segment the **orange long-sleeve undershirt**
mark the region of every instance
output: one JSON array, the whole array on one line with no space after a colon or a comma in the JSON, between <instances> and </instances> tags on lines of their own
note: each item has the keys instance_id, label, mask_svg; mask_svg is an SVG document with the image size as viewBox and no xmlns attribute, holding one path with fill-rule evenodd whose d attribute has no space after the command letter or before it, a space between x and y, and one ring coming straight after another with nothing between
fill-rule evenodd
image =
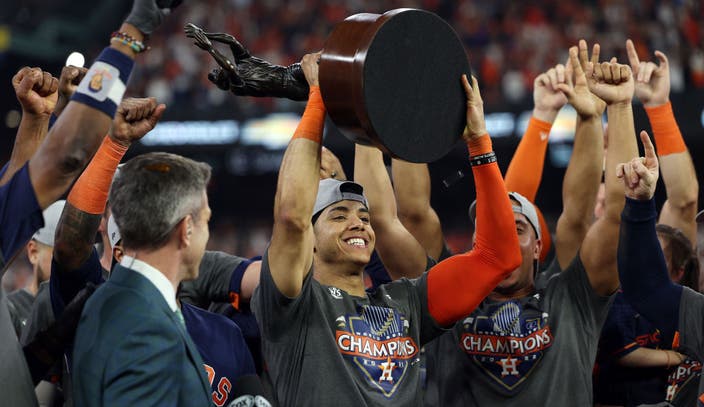
<instances>
[{"instance_id":1,"label":"orange long-sleeve undershirt","mask_svg":"<svg viewBox=\"0 0 704 407\"><path fill-rule=\"evenodd\" d=\"M495 162L472 167L475 181L477 196L476 236L474 249L469 252L453 256L432 267L427 277L427 292L429 312L440 325L447 326L471 313L490 292L510 273L521 264L522 258L517 237L513 212L498 164ZM470 146L473 156L491 151L489 142L489 151L477 151ZM486 143L481 143L481 150L486 150Z\"/></svg>"},{"instance_id":2,"label":"orange long-sleeve undershirt","mask_svg":"<svg viewBox=\"0 0 704 407\"><path fill-rule=\"evenodd\" d=\"M548 137L553 124L531 117L527 129L516 150L508 167L505 179L505 184L508 191L517 192L525 197L534 204L537 192L541 181L548 142ZM539 260L544 261L548 254L552 245L550 232L542 213L536 205L540 226L542 246Z\"/></svg>"}]
</instances>

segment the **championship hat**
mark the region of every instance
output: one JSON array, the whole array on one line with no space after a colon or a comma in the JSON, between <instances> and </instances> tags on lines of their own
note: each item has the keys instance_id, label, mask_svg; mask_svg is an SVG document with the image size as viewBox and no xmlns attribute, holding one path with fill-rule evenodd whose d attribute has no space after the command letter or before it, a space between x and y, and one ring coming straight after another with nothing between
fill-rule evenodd
<instances>
[{"instance_id":1,"label":"championship hat","mask_svg":"<svg viewBox=\"0 0 704 407\"><path fill-rule=\"evenodd\" d=\"M540 238L541 234L540 225L535 207L527 198L516 192L509 192L508 194L511 199L515 200L518 204L512 202L513 212L523 214L534 229L537 238ZM475 223L476 213L476 199L471 205L469 209L469 216L473 223Z\"/></svg>"},{"instance_id":2,"label":"championship hat","mask_svg":"<svg viewBox=\"0 0 704 407\"><path fill-rule=\"evenodd\" d=\"M319 186L313 212L313 221L315 221L319 215L324 209L333 204L345 200L351 200L361 202L364 206L368 208L368 203L366 198L363 193L363 187L355 182L349 181L342 181L330 178L319 181Z\"/></svg>"}]
</instances>

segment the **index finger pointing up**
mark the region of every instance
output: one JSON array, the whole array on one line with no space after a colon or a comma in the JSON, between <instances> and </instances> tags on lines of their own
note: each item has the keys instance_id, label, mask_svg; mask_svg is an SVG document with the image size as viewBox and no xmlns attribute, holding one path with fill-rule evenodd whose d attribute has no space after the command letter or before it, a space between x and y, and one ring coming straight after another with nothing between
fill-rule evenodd
<instances>
[{"instance_id":1,"label":"index finger pointing up","mask_svg":"<svg viewBox=\"0 0 704 407\"><path fill-rule=\"evenodd\" d=\"M635 74L637 74L638 66L639 68L640 61L635 48L634 43L629 38L626 43L627 54L628 56L629 62Z\"/></svg>"},{"instance_id":2,"label":"index finger pointing up","mask_svg":"<svg viewBox=\"0 0 704 407\"><path fill-rule=\"evenodd\" d=\"M646 160L656 160L657 158L654 146L647 132L645 131L641 131L640 136L642 142L644 147L644 153Z\"/></svg>"}]
</instances>

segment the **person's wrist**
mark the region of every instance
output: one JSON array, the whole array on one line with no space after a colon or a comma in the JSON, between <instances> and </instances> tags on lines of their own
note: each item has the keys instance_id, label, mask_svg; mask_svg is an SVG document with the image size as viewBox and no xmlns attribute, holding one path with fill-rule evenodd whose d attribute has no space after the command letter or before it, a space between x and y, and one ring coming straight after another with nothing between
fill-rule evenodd
<instances>
[{"instance_id":1,"label":"person's wrist","mask_svg":"<svg viewBox=\"0 0 704 407\"><path fill-rule=\"evenodd\" d=\"M662 106L667 104L670 103L669 97L664 97L666 98L652 99L643 103L643 106L647 108L653 108Z\"/></svg>"},{"instance_id":2,"label":"person's wrist","mask_svg":"<svg viewBox=\"0 0 704 407\"><path fill-rule=\"evenodd\" d=\"M536 106L533 110L533 117L545 122L553 124L560 110L553 109L548 107L542 107Z\"/></svg>"},{"instance_id":3,"label":"person's wrist","mask_svg":"<svg viewBox=\"0 0 704 407\"><path fill-rule=\"evenodd\" d=\"M51 114L51 112L33 112L26 110L23 109L22 114L23 117L25 117L30 120L35 121L41 122L46 121L48 122L50 118Z\"/></svg>"},{"instance_id":4,"label":"person's wrist","mask_svg":"<svg viewBox=\"0 0 704 407\"><path fill-rule=\"evenodd\" d=\"M612 110L631 110L632 108L632 99L630 98L628 99L614 101L610 103L607 103L607 109Z\"/></svg>"}]
</instances>

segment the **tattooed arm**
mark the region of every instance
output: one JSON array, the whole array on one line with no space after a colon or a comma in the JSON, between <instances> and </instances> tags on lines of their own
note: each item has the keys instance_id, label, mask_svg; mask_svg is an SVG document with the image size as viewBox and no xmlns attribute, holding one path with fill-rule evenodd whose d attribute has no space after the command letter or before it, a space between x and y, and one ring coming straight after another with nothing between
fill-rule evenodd
<instances>
[{"instance_id":1,"label":"tattooed arm","mask_svg":"<svg viewBox=\"0 0 704 407\"><path fill-rule=\"evenodd\" d=\"M94 238L105 210L108 191L118 164L132 142L139 140L153 128L165 109L165 105L158 105L153 97L143 99L125 99L118 108L109 137L105 138L99 150L72 189L58 225L55 240L54 262L65 270L75 270L81 267L88 259L92 252Z\"/></svg>"}]
</instances>

